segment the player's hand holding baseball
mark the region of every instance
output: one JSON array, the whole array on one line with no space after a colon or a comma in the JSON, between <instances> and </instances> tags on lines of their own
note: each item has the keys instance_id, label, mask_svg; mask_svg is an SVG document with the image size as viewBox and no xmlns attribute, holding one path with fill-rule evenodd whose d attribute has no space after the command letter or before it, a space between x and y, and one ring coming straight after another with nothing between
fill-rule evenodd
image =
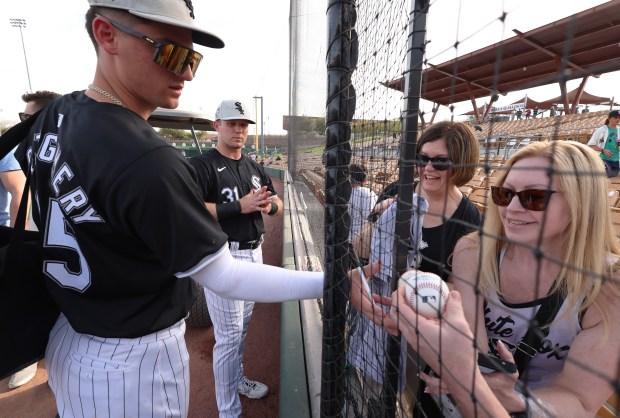
<instances>
[{"instance_id":1,"label":"player's hand holding baseball","mask_svg":"<svg viewBox=\"0 0 620 418\"><path fill-rule=\"evenodd\" d=\"M271 192L267 190L266 185L257 190L253 189L246 195L239 200L241 207L241 213L246 214L258 211L263 211L263 207L268 207L271 201L270 196L271 196Z\"/></svg>"}]
</instances>

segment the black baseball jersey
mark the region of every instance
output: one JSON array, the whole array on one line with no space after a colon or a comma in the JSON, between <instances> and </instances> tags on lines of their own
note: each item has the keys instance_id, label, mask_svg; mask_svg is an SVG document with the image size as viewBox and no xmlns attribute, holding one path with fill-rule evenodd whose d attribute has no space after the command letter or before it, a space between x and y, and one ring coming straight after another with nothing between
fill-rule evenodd
<instances>
[{"instance_id":1,"label":"black baseball jersey","mask_svg":"<svg viewBox=\"0 0 620 418\"><path fill-rule=\"evenodd\" d=\"M197 189L195 172L179 152L158 135L148 123L132 111L113 104L96 102L81 92L75 92L54 101L37 119L26 139L15 154L23 169L32 159L34 171L31 181L34 220L43 234L44 272L49 279L47 284L51 294L76 331L103 337L136 338L168 327L185 316L195 297L194 287L190 279L176 277L198 265L226 243L226 236L206 209Z\"/></svg>"},{"instance_id":2,"label":"black baseball jersey","mask_svg":"<svg viewBox=\"0 0 620 418\"><path fill-rule=\"evenodd\" d=\"M269 176L267 176L262 166L243 155L239 160L230 159L224 156L216 149L212 149L204 154L198 155L190 159L190 163L194 166L198 174L200 191L205 202L209 202L217 204L225 204L237 201L249 193L251 189L257 190L264 186L274 195L276 194ZM254 240L260 237L264 232L262 212L258 211L250 214L240 214L219 220L220 225L231 241L237 241L241 242Z\"/></svg>"}]
</instances>

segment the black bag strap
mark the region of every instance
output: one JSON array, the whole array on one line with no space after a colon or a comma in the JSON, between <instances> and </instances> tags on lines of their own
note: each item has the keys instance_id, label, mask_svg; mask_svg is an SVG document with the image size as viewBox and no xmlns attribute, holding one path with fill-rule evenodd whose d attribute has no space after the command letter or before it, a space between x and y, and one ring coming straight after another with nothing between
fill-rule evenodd
<instances>
[{"instance_id":1,"label":"black bag strap","mask_svg":"<svg viewBox=\"0 0 620 418\"><path fill-rule=\"evenodd\" d=\"M24 121L15 125L5 132L0 138L0 159L3 158L25 139L28 137L29 132L41 110L40 110ZM11 243L17 243L24 242L24 235L27 212L29 189L29 185L31 170L29 167L26 171L26 180L13 232L11 236Z\"/></svg>"},{"instance_id":2,"label":"black bag strap","mask_svg":"<svg viewBox=\"0 0 620 418\"><path fill-rule=\"evenodd\" d=\"M541 304L534 319L531 321L528 330L517 347L514 358L521 379L522 377L530 362L538 353L544 338L546 338L549 332L549 325L555 318L564 300L561 289L556 289L556 291L546 297Z\"/></svg>"},{"instance_id":3,"label":"black bag strap","mask_svg":"<svg viewBox=\"0 0 620 418\"><path fill-rule=\"evenodd\" d=\"M5 132L0 138L0 159L4 157L27 137L30 129L35 122L42 109L41 109L24 121L15 125Z\"/></svg>"}]
</instances>

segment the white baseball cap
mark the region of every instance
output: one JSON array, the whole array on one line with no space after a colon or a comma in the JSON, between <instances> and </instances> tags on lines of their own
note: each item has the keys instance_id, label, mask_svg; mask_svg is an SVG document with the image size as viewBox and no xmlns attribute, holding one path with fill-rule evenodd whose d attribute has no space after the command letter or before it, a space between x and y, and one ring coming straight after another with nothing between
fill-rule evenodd
<instances>
[{"instance_id":1,"label":"white baseball cap","mask_svg":"<svg viewBox=\"0 0 620 418\"><path fill-rule=\"evenodd\" d=\"M252 118L251 112L250 108L246 106L243 102L239 100L232 99L230 100L225 100L221 102L215 114L215 120L244 120L252 124L256 123Z\"/></svg>"},{"instance_id":2,"label":"white baseball cap","mask_svg":"<svg viewBox=\"0 0 620 418\"><path fill-rule=\"evenodd\" d=\"M217 36L209 32L197 27L194 23L194 9L191 0L88 0L91 7L97 6L127 10L131 14L150 20L192 30L193 34L193 42L205 46L213 48L224 48L224 42Z\"/></svg>"}]
</instances>

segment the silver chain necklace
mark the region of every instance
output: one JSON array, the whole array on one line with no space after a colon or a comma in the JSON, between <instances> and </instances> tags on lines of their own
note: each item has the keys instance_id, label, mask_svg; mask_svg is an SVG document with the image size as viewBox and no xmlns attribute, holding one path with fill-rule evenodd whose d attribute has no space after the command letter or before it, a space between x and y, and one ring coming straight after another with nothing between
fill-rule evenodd
<instances>
[{"instance_id":1,"label":"silver chain necklace","mask_svg":"<svg viewBox=\"0 0 620 418\"><path fill-rule=\"evenodd\" d=\"M121 101L118 98L106 91L93 84L88 84L88 89L92 90L109 99L115 104L122 107L125 107Z\"/></svg>"}]
</instances>

